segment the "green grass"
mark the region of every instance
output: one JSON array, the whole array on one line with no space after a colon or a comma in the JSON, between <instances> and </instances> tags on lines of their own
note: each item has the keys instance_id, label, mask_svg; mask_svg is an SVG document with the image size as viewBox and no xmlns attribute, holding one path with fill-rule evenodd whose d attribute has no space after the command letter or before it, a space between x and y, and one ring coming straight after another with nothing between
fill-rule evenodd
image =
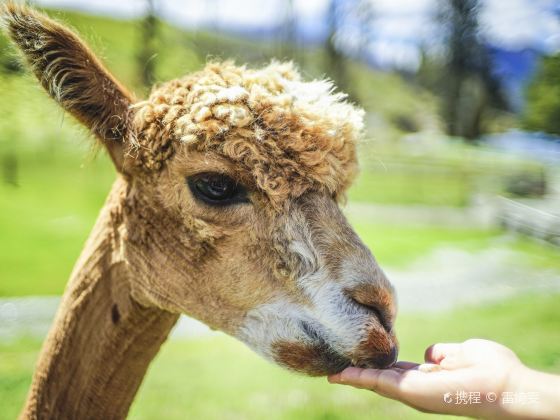
<instances>
[{"instance_id":1,"label":"green grass","mask_svg":"<svg viewBox=\"0 0 560 420\"><path fill-rule=\"evenodd\" d=\"M350 218L351 223L382 266L397 267L402 268L437 248L454 248L472 252L479 252L489 249L507 249L519 254L523 261L512 261L511 264L528 264L536 270L552 270L560 273L560 253L557 247L530 239L524 236L515 234L507 234L499 229L487 229L467 227L453 227L429 225L416 225L409 222L401 224L382 224L364 221L360 216L359 218Z\"/></svg>"},{"instance_id":2,"label":"green grass","mask_svg":"<svg viewBox=\"0 0 560 420\"><path fill-rule=\"evenodd\" d=\"M26 155L19 160L19 187L14 187L0 182L0 265L0 296L19 295L61 294L73 265L103 204L114 175L107 158L94 161L72 155L59 156L55 154L49 157L40 153Z\"/></svg>"},{"instance_id":3,"label":"green grass","mask_svg":"<svg viewBox=\"0 0 560 420\"><path fill-rule=\"evenodd\" d=\"M391 170L385 171L378 170L362 172L350 190L348 196L350 200L360 202L370 202L386 204L397 204L404 205L417 204L437 206L463 207L468 204L472 190L469 177L464 176L457 172L451 172L446 174L417 171L405 172L397 170Z\"/></svg>"},{"instance_id":4,"label":"green grass","mask_svg":"<svg viewBox=\"0 0 560 420\"><path fill-rule=\"evenodd\" d=\"M557 247L551 245L540 243L533 241L528 241L522 237L518 236L508 245L514 250L522 253L527 256L530 263L535 267L541 270L560 270L560 253Z\"/></svg>"},{"instance_id":5,"label":"green grass","mask_svg":"<svg viewBox=\"0 0 560 420\"><path fill-rule=\"evenodd\" d=\"M83 146L73 151L71 147L51 144L15 148L18 159L18 188L0 181L0 279L0 296L10 296L52 294L62 293L70 272L101 208L115 175L111 163L103 152L96 159L83 141ZM372 250L383 266L401 267L426 254L438 246L451 246L472 250L478 250L493 246L501 236L501 231L431 226L415 226L411 220L400 225L388 225L356 219L352 221L357 232ZM519 239L504 244L526 255L540 268L560 269L556 250L527 240Z\"/></svg>"},{"instance_id":6,"label":"green grass","mask_svg":"<svg viewBox=\"0 0 560 420\"><path fill-rule=\"evenodd\" d=\"M221 335L213 337L186 341L169 341L152 364L131 410L130 419L236 418L259 419L348 419L399 418L403 419L434 418L414 411L400 404L382 398L365 391L327 384L323 378L307 378L287 372L259 358L244 346L231 338ZM557 308L559 295L546 296L526 296L483 307L462 309L439 315L403 315L397 321L397 331L401 345L401 360L418 360L422 358L424 349L434 342L459 341L474 337L481 337L496 340L512 348L525 363L534 368L560 373L560 312ZM22 340L17 342L0 344L0 419L15 418L23 402L40 345L38 341Z\"/></svg>"},{"instance_id":7,"label":"green grass","mask_svg":"<svg viewBox=\"0 0 560 420\"><path fill-rule=\"evenodd\" d=\"M434 206L463 207L469 204L475 194L491 195L496 194L509 195L506 191L511 178L532 179L540 179L544 171L543 166L539 163L480 147L469 145L458 139L443 138L435 134L428 135L422 134L414 141L395 143L365 141L358 149L362 172L349 192L349 198L354 201L411 205L417 204ZM426 144L426 138L432 139Z\"/></svg>"},{"instance_id":8,"label":"green grass","mask_svg":"<svg viewBox=\"0 0 560 420\"><path fill-rule=\"evenodd\" d=\"M454 247L467 250L480 250L488 247L501 235L500 231L471 228L462 228L438 226L417 225L406 223L399 225L389 225L355 220L353 224L361 238L374 254L379 263L383 266L398 267L403 267L438 247ZM530 252L536 252L533 248Z\"/></svg>"}]
</instances>

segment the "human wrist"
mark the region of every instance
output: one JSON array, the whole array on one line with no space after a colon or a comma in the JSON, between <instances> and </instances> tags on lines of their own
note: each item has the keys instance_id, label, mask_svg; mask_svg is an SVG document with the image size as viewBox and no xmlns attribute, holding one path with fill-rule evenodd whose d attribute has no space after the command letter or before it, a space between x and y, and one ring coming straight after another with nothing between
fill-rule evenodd
<instances>
[{"instance_id":1,"label":"human wrist","mask_svg":"<svg viewBox=\"0 0 560 420\"><path fill-rule=\"evenodd\" d=\"M480 406L478 413L469 414L479 418L491 420L498 419L524 419L523 410L519 410L517 404L511 403L511 397L520 392L524 392L523 387L530 370L519 361L508 366L505 371L501 369L502 374L500 375L499 371L493 373L499 377L503 377L497 382L495 382L493 387L488 389L485 395L486 403Z\"/></svg>"},{"instance_id":2,"label":"human wrist","mask_svg":"<svg viewBox=\"0 0 560 420\"><path fill-rule=\"evenodd\" d=\"M503 387L502 392L521 392L526 391L527 383L527 378L531 376L534 371L523 364L524 363L519 362L518 364L515 364L510 368Z\"/></svg>"},{"instance_id":3,"label":"human wrist","mask_svg":"<svg viewBox=\"0 0 560 420\"><path fill-rule=\"evenodd\" d=\"M556 389L560 389L560 382L559 378L552 375L534 370L520 363L520 364L513 367L509 373L503 389L502 396L506 393L510 397L509 402L503 397L500 401L498 418L519 419L551 419L556 418L559 408L556 402L557 396L552 395Z\"/></svg>"}]
</instances>

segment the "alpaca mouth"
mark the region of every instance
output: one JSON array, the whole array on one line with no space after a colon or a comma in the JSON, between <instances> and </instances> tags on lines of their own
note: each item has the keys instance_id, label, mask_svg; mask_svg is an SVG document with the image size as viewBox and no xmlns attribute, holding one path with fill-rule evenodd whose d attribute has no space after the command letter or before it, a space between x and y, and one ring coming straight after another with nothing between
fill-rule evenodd
<instances>
[{"instance_id":1,"label":"alpaca mouth","mask_svg":"<svg viewBox=\"0 0 560 420\"><path fill-rule=\"evenodd\" d=\"M348 358L334 350L331 346L327 345L326 346L320 345L318 349L322 356L319 359L319 364L323 366L323 371L319 373L319 376L323 376L330 375L341 372L343 370L348 367L353 366L352 361Z\"/></svg>"},{"instance_id":2,"label":"alpaca mouth","mask_svg":"<svg viewBox=\"0 0 560 420\"><path fill-rule=\"evenodd\" d=\"M300 321L301 328L308 338L312 340L316 353L320 354L318 363L323 365L327 375L339 372L345 368L350 366L364 368L389 368L396 362L398 353L398 346L392 347L390 351L386 353L380 352L374 350L366 357L355 358L341 353L333 348L325 338L325 336L313 325L306 321Z\"/></svg>"},{"instance_id":3,"label":"alpaca mouth","mask_svg":"<svg viewBox=\"0 0 560 420\"><path fill-rule=\"evenodd\" d=\"M311 346L315 349L315 353L319 355L318 359L316 364L322 366L325 371L319 374L326 375L337 373L346 368L353 365L351 359L345 356L333 348L327 341L322 333L314 326L310 322L302 320L300 324L302 330L308 338L312 340Z\"/></svg>"},{"instance_id":4,"label":"alpaca mouth","mask_svg":"<svg viewBox=\"0 0 560 420\"><path fill-rule=\"evenodd\" d=\"M323 341L308 343L302 343L290 341L279 341L272 344L274 359L278 364L291 370L305 374L309 376L324 376L337 373L352 365L350 359L342 355L336 351L329 345Z\"/></svg>"}]
</instances>

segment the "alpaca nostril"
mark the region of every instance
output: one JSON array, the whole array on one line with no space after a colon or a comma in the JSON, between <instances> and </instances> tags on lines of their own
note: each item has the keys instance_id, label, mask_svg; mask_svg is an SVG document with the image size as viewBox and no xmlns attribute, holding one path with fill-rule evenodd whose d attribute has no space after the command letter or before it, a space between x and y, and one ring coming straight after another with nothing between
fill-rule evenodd
<instances>
[{"instance_id":1,"label":"alpaca nostril","mask_svg":"<svg viewBox=\"0 0 560 420\"><path fill-rule=\"evenodd\" d=\"M397 360L398 356L398 346L393 346L390 351L390 352L378 355L374 357L372 361L376 367L384 369L384 368L388 368L395 364Z\"/></svg>"},{"instance_id":2,"label":"alpaca nostril","mask_svg":"<svg viewBox=\"0 0 560 420\"><path fill-rule=\"evenodd\" d=\"M394 291L388 282L376 281L369 280L361 282L352 288L345 289L345 293L352 303L361 309L376 317L380 324L388 333L392 333L392 323L396 312Z\"/></svg>"},{"instance_id":3,"label":"alpaca nostril","mask_svg":"<svg viewBox=\"0 0 560 420\"><path fill-rule=\"evenodd\" d=\"M382 369L389 368L394 365L397 361L398 357L398 345L394 344L389 347L388 351L379 351L369 352L365 355L363 354L355 359L352 360L352 365L361 368L371 368Z\"/></svg>"},{"instance_id":4,"label":"alpaca nostril","mask_svg":"<svg viewBox=\"0 0 560 420\"><path fill-rule=\"evenodd\" d=\"M375 316L378 320L381 325L387 332L391 332L392 328L392 324L389 318L386 314L385 311L378 306L374 304L368 302L364 302L354 297L350 297L351 301L358 306L364 309Z\"/></svg>"}]
</instances>

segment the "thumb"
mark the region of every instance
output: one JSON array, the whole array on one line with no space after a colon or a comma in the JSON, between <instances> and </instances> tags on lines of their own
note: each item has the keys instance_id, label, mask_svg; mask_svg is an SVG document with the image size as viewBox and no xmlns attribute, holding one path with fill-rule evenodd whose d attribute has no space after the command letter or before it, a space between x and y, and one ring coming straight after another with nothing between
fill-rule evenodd
<instances>
[{"instance_id":1,"label":"thumb","mask_svg":"<svg viewBox=\"0 0 560 420\"><path fill-rule=\"evenodd\" d=\"M425 362L437 364L443 368L449 370L457 369L466 366L468 362L464 355L462 343L437 343L427 348L425 352Z\"/></svg>"}]
</instances>

